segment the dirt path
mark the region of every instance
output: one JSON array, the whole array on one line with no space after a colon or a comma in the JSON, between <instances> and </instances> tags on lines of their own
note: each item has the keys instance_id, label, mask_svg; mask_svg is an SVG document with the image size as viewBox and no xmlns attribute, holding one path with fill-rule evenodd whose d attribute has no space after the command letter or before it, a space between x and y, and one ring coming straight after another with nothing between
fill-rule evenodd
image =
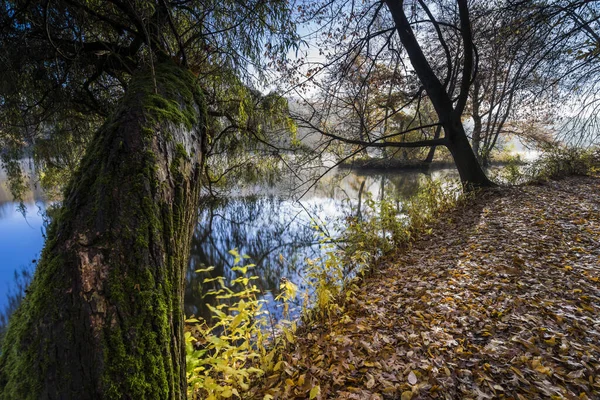
<instances>
[{"instance_id":1,"label":"dirt path","mask_svg":"<svg viewBox=\"0 0 600 400\"><path fill-rule=\"evenodd\" d=\"M413 248L385 261L366 279L347 305L345 314L334 321L304 329L281 365L281 374L266 378L267 393L278 399L309 398L311 389L314 398L359 399L476 399L499 398L528 399L600 399L600 178L570 178L541 185L499 189L485 194L464 208L457 210L433 227L433 233L415 243Z\"/></svg>"}]
</instances>

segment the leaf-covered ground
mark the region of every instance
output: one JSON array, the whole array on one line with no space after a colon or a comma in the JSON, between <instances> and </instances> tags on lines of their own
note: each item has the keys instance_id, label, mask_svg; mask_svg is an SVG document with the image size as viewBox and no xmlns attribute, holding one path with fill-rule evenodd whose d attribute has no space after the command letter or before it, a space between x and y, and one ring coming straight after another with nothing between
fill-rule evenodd
<instances>
[{"instance_id":1,"label":"leaf-covered ground","mask_svg":"<svg viewBox=\"0 0 600 400\"><path fill-rule=\"evenodd\" d=\"M578 177L540 185L495 189L451 213L435 224L432 233L416 242L411 248L385 260L363 281L345 306L345 314L328 321L303 327L294 345L285 353L278 373L267 377L257 396L268 394L277 399L311 398L360 399L480 399L497 398L520 399L600 399L600 179Z\"/></svg>"}]
</instances>

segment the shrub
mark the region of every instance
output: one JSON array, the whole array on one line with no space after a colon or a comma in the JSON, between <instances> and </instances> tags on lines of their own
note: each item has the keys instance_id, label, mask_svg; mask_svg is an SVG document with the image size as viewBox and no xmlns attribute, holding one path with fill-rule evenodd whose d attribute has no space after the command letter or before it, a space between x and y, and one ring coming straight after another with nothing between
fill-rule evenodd
<instances>
[{"instance_id":1,"label":"shrub","mask_svg":"<svg viewBox=\"0 0 600 400\"><path fill-rule=\"evenodd\" d=\"M600 149L596 148L584 149L571 147L563 148L555 146L546 149L543 153L541 157L531 164L526 173L530 177L532 181L541 181L551 179L559 179L567 176L580 175L590 175L597 174L600 169Z\"/></svg>"},{"instance_id":2,"label":"shrub","mask_svg":"<svg viewBox=\"0 0 600 400\"><path fill-rule=\"evenodd\" d=\"M278 338L267 333L267 311L263 309L264 301L258 299L259 290L252 282L259 278L248 273L256 265L242 263L248 256L240 256L236 249L229 252L235 257L233 270L240 274L227 285L224 277L206 278L203 283L217 282L217 289L207 292L216 297L218 304L214 306L208 305L216 322L211 326L193 316L185 321L189 327L185 334L187 375L189 391L193 398L212 400L231 398L242 398L242 394L249 389L252 382L261 377L268 371L276 369L275 359L278 351L289 342L294 340L293 335L295 325L284 321L277 328L283 335ZM284 316L287 309L287 303L295 297L296 285L284 279L281 284L281 293L276 299L284 303ZM195 271L208 272L214 267Z\"/></svg>"}]
</instances>

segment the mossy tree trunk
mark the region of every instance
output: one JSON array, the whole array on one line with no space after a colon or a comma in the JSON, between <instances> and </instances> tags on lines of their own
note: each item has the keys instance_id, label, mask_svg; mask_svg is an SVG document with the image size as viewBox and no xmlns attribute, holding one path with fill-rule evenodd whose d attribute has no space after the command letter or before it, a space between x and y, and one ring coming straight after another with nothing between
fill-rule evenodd
<instances>
[{"instance_id":1,"label":"mossy tree trunk","mask_svg":"<svg viewBox=\"0 0 600 400\"><path fill-rule=\"evenodd\" d=\"M0 399L181 399L186 397L185 360L182 305L184 278L191 238L196 224L205 131L205 107L193 75L173 64L165 63L154 66L154 75L141 71L132 81L118 111L97 133L65 195L63 206L48 232L48 238L32 284L20 308L10 321L0 357Z\"/></svg>"}]
</instances>

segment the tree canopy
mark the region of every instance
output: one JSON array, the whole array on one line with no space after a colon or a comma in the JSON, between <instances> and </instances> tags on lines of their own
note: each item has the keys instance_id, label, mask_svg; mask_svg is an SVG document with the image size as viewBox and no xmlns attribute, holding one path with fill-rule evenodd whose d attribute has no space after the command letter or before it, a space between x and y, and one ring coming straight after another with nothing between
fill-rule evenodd
<instances>
[{"instance_id":1,"label":"tree canopy","mask_svg":"<svg viewBox=\"0 0 600 400\"><path fill-rule=\"evenodd\" d=\"M267 76L267 63L283 63L289 48L296 44L296 35L288 4L284 1L255 1L251 2L229 1L68 1L2 1L0 21L0 64L4 72L0 80L0 139L4 146L3 160L13 166L13 191L18 195L18 169L13 162L22 155L23 148L64 135L72 136L75 144L82 142L111 114L127 89L131 76L141 68L152 68L161 61L168 58L193 71L207 95L208 106L214 122L227 117L230 125L235 121L237 131L243 129L249 113L256 113L250 89ZM263 109L263 115L276 113L272 107L268 111ZM221 133L215 125L215 135Z\"/></svg>"}]
</instances>

